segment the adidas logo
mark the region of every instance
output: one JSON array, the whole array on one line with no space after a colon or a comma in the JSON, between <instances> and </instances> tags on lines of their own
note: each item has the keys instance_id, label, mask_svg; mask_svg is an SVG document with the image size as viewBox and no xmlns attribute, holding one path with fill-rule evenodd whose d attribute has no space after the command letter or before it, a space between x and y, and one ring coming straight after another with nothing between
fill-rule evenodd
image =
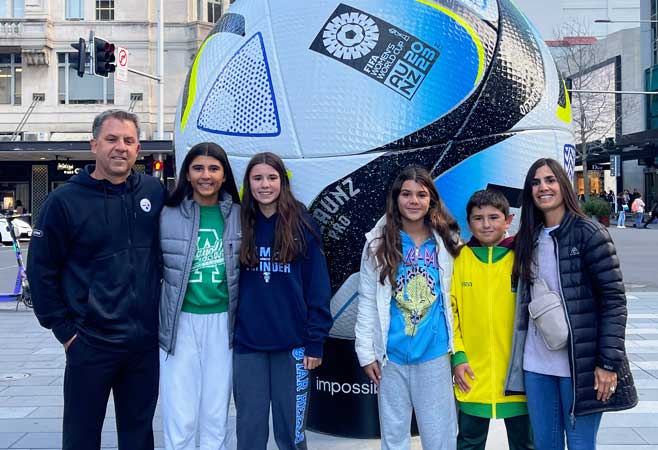
<instances>
[{"instance_id":1,"label":"adidas logo","mask_svg":"<svg viewBox=\"0 0 658 450\"><path fill-rule=\"evenodd\" d=\"M576 256L580 255L578 248L574 247L572 247L569 254L571 256Z\"/></svg>"}]
</instances>

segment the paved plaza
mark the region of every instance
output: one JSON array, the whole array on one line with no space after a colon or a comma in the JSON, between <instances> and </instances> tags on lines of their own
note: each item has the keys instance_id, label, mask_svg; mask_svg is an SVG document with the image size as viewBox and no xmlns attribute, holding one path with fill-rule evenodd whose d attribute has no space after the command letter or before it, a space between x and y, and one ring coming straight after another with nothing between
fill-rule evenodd
<instances>
[{"instance_id":1,"label":"paved plaza","mask_svg":"<svg viewBox=\"0 0 658 450\"><path fill-rule=\"evenodd\" d=\"M65 359L63 350L49 331L40 328L32 313L21 307L17 312L14 304L0 304L0 449L56 449L61 447L61 428L63 405L62 388ZM658 230L624 230L610 229L619 251L628 291L629 316L626 345L641 403L630 411L604 414L599 437L599 450L658 450L658 272L655 254L658 250ZM379 440L358 440L339 438L308 432L309 449L328 450L379 449ZM116 448L116 441L113 405L109 404L103 434L103 448ZM501 421L494 421L487 449L496 450L507 449L504 428ZM155 421L156 446L162 446L162 422L158 411ZM1 250L0 270L9 267L6 248ZM419 450L421 446L418 438L413 439L412 449ZM230 426L234 429L235 411L231 408ZM269 449L276 449L271 436ZM235 448L234 437L229 448Z\"/></svg>"}]
</instances>

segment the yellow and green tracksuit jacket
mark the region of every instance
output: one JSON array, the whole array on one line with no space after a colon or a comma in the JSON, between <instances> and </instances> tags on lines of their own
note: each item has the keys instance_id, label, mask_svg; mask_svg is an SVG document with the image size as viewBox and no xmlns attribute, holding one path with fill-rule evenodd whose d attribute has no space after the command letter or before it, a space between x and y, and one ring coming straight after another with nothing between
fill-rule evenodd
<instances>
[{"instance_id":1,"label":"yellow and green tracksuit jacket","mask_svg":"<svg viewBox=\"0 0 658 450\"><path fill-rule=\"evenodd\" d=\"M471 391L465 394L455 384L455 394L460 410L469 415L487 418L507 418L527 414L526 399L524 395L504 395L504 383L511 353L515 304L515 295L511 280L514 257L513 238L508 238L495 247L482 247L474 238L462 249L460 255L455 259L451 290L455 352L452 358L453 367L468 361L476 379L469 381Z\"/></svg>"}]
</instances>

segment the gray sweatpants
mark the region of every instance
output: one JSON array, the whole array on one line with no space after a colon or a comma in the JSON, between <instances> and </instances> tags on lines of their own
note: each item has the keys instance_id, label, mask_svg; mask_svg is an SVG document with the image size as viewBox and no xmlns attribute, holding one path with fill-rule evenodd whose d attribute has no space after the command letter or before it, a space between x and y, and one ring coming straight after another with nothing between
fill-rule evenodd
<instances>
[{"instance_id":1,"label":"gray sweatpants","mask_svg":"<svg viewBox=\"0 0 658 450\"><path fill-rule=\"evenodd\" d=\"M274 437L279 450L306 450L307 446L305 432L310 385L309 372L303 368L304 348L298 348L280 352L233 353L233 375L234 397L236 409L237 450L266 450L269 433L269 413L271 402Z\"/></svg>"},{"instance_id":2,"label":"gray sweatpants","mask_svg":"<svg viewBox=\"0 0 658 450\"><path fill-rule=\"evenodd\" d=\"M389 361L383 368L378 397L379 413L382 442L382 450L404 450L410 448L410 433L412 410L415 412L420 434L423 450L452 450L456 449L457 420L451 373L450 356L447 354L438 358L416 365L398 365Z\"/></svg>"}]
</instances>

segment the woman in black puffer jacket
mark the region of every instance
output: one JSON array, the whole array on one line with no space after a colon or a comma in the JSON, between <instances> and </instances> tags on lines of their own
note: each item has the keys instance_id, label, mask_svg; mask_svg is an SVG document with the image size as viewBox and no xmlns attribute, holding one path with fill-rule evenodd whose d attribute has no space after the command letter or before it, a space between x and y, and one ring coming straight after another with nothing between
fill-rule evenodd
<instances>
[{"instance_id":1,"label":"woman in black puffer jacket","mask_svg":"<svg viewBox=\"0 0 658 450\"><path fill-rule=\"evenodd\" d=\"M513 278L518 281L517 309L512 354L506 385L506 393L526 392L536 450L564 448L565 433L569 450L588 450L596 448L596 438L602 412L627 409L637 405L637 397L625 350L626 300L619 263L613 243L606 229L584 216L580 209L567 174L557 161L550 159L539 159L531 166L525 180L519 233L516 238L516 257ZM568 336L561 345L549 347L544 330L529 314L528 306L532 299L531 286L539 286L538 278L543 279L549 291L557 293L565 314Z\"/></svg>"}]
</instances>

